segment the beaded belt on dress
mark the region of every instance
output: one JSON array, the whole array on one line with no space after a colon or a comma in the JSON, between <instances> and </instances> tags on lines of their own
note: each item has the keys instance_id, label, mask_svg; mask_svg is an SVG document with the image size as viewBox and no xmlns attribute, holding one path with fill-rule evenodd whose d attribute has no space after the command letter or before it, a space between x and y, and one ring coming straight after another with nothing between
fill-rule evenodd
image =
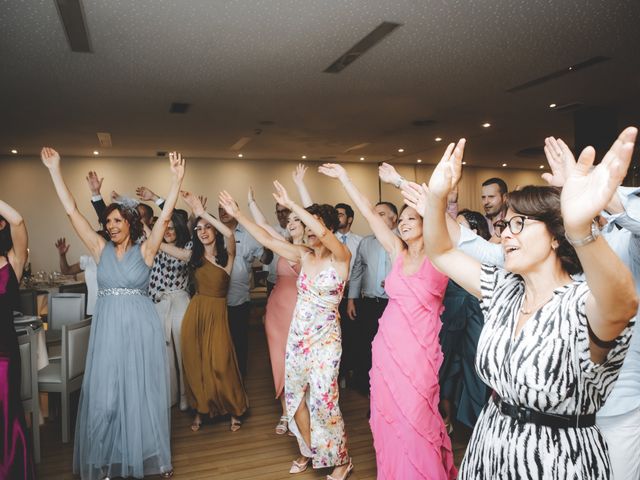
<instances>
[{"instance_id":1,"label":"beaded belt on dress","mask_svg":"<svg viewBox=\"0 0 640 480\"><path fill-rule=\"evenodd\" d=\"M109 296L132 295L139 295L146 296L148 295L147 291L141 289L119 288L109 288L105 289L100 289L97 294L98 297Z\"/></svg>"}]
</instances>

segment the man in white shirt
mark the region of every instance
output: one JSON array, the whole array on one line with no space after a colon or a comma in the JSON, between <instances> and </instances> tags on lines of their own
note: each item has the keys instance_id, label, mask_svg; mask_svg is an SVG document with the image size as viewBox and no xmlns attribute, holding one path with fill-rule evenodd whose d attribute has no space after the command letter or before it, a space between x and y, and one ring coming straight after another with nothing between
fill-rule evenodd
<instances>
[{"instance_id":1,"label":"man in white shirt","mask_svg":"<svg viewBox=\"0 0 640 480\"><path fill-rule=\"evenodd\" d=\"M353 370L355 360L354 333L352 330L351 322L347 321L347 299L345 294L339 306L339 313L341 318L342 338L342 353L340 369L341 386L344 388L346 384L347 373ZM339 203L335 205L340 223L335 235L342 243L346 244L351 253L350 267L349 271L352 271L360 241L362 240L362 236L356 234L351 231L351 227L354 219L354 212L351 206L345 203ZM348 280L344 291L348 292Z\"/></svg>"},{"instance_id":2,"label":"man in white shirt","mask_svg":"<svg viewBox=\"0 0 640 480\"><path fill-rule=\"evenodd\" d=\"M247 367L249 320L251 307L250 296L250 285L253 261L257 259L264 264L268 264L272 261L273 255L271 251L262 247L234 218L227 214L223 208L219 207L218 211L221 222L234 231L236 246L236 255L230 279L229 289L227 297L228 319L230 331L236 352L239 367L242 377L246 378Z\"/></svg>"},{"instance_id":3,"label":"man in white shirt","mask_svg":"<svg viewBox=\"0 0 640 480\"><path fill-rule=\"evenodd\" d=\"M498 177L494 177L486 180L482 183L481 198L489 230L492 236L492 241L499 243L494 234L494 223L503 219L506 212L506 203L508 188L505 181Z\"/></svg>"},{"instance_id":4,"label":"man in white shirt","mask_svg":"<svg viewBox=\"0 0 640 480\"><path fill-rule=\"evenodd\" d=\"M369 394L369 372L371 368L372 350L372 342L378 330L378 323L388 302L388 297L384 289L384 281L391 268L391 261L389 255L374 235L370 235L363 238L359 245L350 278L347 311L348 319L343 322L352 324L354 351L354 375L353 380L355 388L363 394ZM396 206L389 202L379 202L374 208L375 212L384 220L389 229L394 230L397 225L398 214Z\"/></svg>"},{"instance_id":5,"label":"man in white shirt","mask_svg":"<svg viewBox=\"0 0 640 480\"><path fill-rule=\"evenodd\" d=\"M66 243L66 239L64 237L57 240L55 245L58 250L59 254L60 270L63 275L76 275L84 271L85 275L85 283L87 288L86 307L86 315L93 315L94 310L97 297L97 266L93 258L89 255L82 255L77 263L69 265L66 256L69 249L70 245Z\"/></svg>"}]
</instances>

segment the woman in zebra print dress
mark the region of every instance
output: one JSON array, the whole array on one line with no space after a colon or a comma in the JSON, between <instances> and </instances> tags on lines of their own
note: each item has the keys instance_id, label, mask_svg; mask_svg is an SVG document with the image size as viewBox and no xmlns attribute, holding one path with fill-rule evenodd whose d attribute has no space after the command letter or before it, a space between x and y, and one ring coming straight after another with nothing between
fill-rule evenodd
<instances>
[{"instance_id":1,"label":"woman in zebra print dress","mask_svg":"<svg viewBox=\"0 0 640 480\"><path fill-rule=\"evenodd\" d=\"M452 248L445 225L446 196L459 177L464 141L450 146L432 175L429 186L407 192L408 203L425 214L425 249L435 266L480 299L485 317L485 326L478 345L476 367L480 376L496 392L481 414L468 446L459 474L459 479L610 479L611 471L607 446L595 423L595 413L603 404L617 377L629 344L631 323L638 304L631 274L603 239L590 236L591 221L606 205L627 172L637 130L628 128L621 135L605 158L592 172L588 173L595 155L592 148L585 150L576 165L572 165L562 193L552 187L528 187L510 194L506 219L498 228L505 256L505 270L484 265ZM584 270L587 282L575 282L569 276Z\"/></svg>"}]
</instances>

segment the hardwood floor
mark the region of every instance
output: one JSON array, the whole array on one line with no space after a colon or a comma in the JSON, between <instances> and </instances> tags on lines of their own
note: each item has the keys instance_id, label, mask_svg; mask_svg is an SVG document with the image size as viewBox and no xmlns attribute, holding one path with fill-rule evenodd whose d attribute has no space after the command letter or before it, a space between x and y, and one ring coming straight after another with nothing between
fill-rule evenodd
<instances>
[{"instance_id":1,"label":"hardwood floor","mask_svg":"<svg viewBox=\"0 0 640 480\"><path fill-rule=\"evenodd\" d=\"M191 417L174 407L172 411L172 457L176 480L197 480L204 479L231 480L256 479L272 480L289 479L323 479L332 469L312 470L293 476L288 473L291 462L298 454L297 443L293 437L275 435L274 429L280 415L280 403L273 398L274 392L264 330L257 318L250 329L250 347L249 370L246 384L250 402L250 410L241 429L230 433L228 420L204 424L199 432L193 433L189 428ZM345 420L349 444L349 449L355 468L349 480L376 479L375 456L367 417L368 399L351 389L341 390L340 404ZM38 468L38 478L50 480L73 479L72 470L73 442L61 444L60 426L59 421L46 423L42 428L42 461ZM456 464L460 463L468 438L468 433L457 427L454 437Z\"/></svg>"}]
</instances>

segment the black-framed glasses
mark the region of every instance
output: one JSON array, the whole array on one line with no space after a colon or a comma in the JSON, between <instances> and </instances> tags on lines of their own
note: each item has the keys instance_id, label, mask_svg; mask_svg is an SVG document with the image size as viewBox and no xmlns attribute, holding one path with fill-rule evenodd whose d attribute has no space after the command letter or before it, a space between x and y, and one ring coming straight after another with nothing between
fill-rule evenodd
<instances>
[{"instance_id":1,"label":"black-framed glasses","mask_svg":"<svg viewBox=\"0 0 640 480\"><path fill-rule=\"evenodd\" d=\"M502 234L507 227L508 226L512 234L517 234L521 233L524 228L525 222L527 219L531 220L540 221L540 219L536 217L523 215L514 215L508 220L499 220L493 224L495 233L498 238L500 238Z\"/></svg>"}]
</instances>

